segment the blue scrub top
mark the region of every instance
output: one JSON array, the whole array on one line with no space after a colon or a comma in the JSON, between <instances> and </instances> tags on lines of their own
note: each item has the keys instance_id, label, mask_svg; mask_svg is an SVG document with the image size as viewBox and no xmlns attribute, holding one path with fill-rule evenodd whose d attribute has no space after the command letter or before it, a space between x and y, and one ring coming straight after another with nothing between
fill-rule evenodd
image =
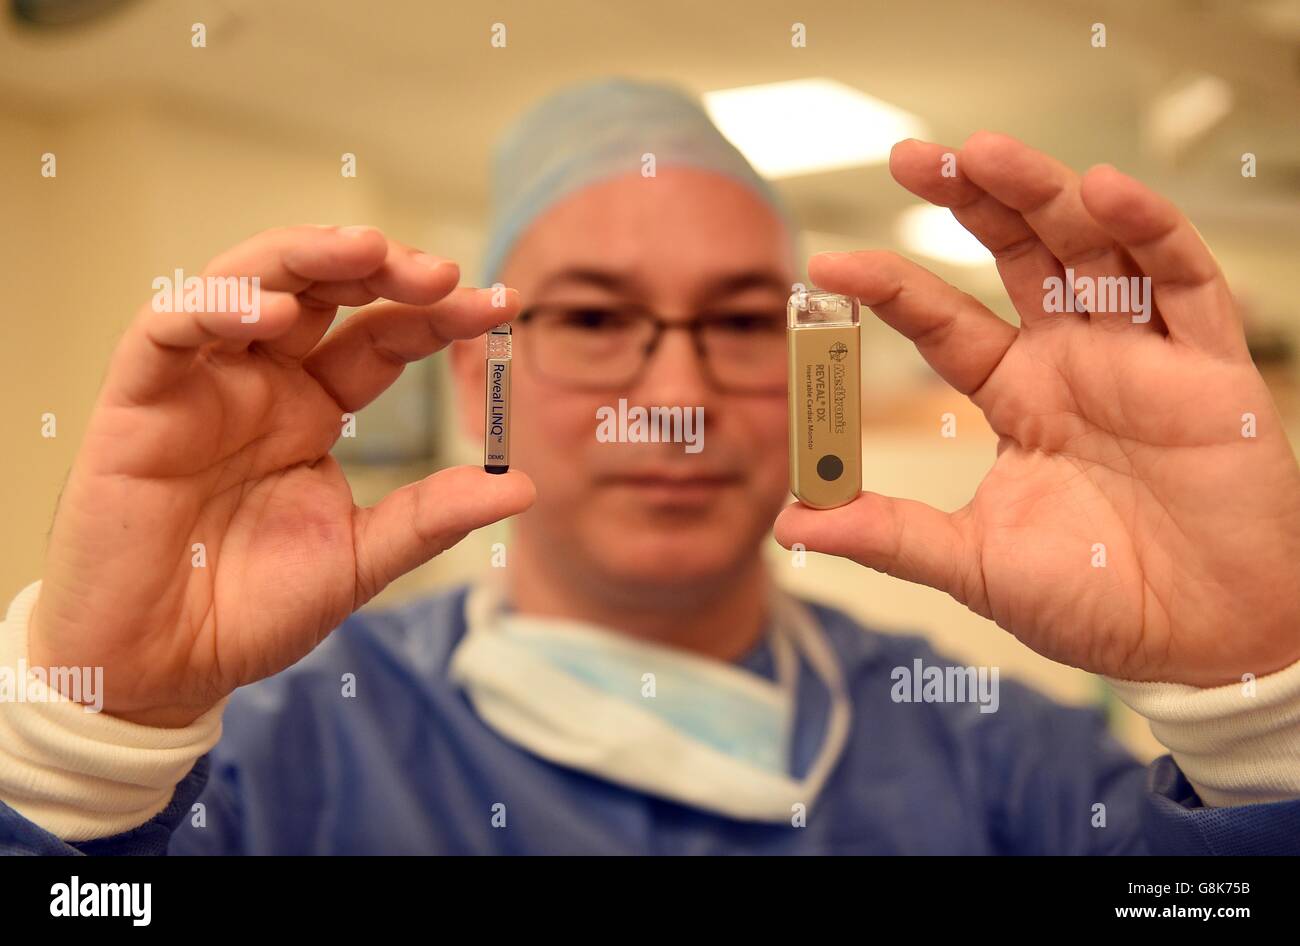
<instances>
[{"instance_id":1,"label":"blue scrub top","mask_svg":"<svg viewBox=\"0 0 1300 946\"><path fill-rule=\"evenodd\" d=\"M949 665L922 638L871 633L835 609L811 605L840 661L855 708L846 749L803 826L742 822L644 794L544 760L505 740L478 718L463 691L447 677L449 657L465 630L463 587L395 610L355 613L306 659L276 676L236 691L227 708L222 739L179 784L169 807L146 824L123 835L69 846L0 803L0 852L87 854L530 854L885 854L1300 853L1300 800L1220 809L1205 808L1170 756L1143 767L1113 739L1098 711L1060 706L1028 688L1002 679L998 711L983 714L975 703L895 703L891 698L894 667ZM829 696L807 665L799 680L792 765L801 776L815 757L825 730ZM739 663L771 679L774 657L764 642ZM355 680L355 696L344 696L348 674ZM1097 826L1097 804L1104 804L1104 826Z\"/></svg>"}]
</instances>

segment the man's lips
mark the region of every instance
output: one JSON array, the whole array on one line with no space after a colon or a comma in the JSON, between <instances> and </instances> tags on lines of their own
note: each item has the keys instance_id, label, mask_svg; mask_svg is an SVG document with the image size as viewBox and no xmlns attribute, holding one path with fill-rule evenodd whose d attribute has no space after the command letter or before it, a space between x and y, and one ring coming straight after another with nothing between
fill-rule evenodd
<instances>
[{"instance_id":1,"label":"man's lips","mask_svg":"<svg viewBox=\"0 0 1300 946\"><path fill-rule=\"evenodd\" d=\"M741 474L717 472L636 471L610 474L599 477L598 481L604 485L632 490L648 498L670 501L686 501L712 498L721 491L739 485L742 481Z\"/></svg>"},{"instance_id":2,"label":"man's lips","mask_svg":"<svg viewBox=\"0 0 1300 946\"><path fill-rule=\"evenodd\" d=\"M742 477L737 473L712 472L708 473L691 472L643 471L611 473L597 478L604 482L640 486L671 487L724 486L739 483Z\"/></svg>"}]
</instances>

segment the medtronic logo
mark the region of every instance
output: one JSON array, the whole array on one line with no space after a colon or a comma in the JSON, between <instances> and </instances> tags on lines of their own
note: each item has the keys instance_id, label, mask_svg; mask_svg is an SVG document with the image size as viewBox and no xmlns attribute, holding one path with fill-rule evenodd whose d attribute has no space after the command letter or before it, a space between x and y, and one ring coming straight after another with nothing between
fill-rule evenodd
<instances>
[{"instance_id":1,"label":"medtronic logo","mask_svg":"<svg viewBox=\"0 0 1300 946\"><path fill-rule=\"evenodd\" d=\"M841 361L847 356L848 348L846 344L842 342L836 342L829 350L829 355L832 360L837 361Z\"/></svg>"}]
</instances>

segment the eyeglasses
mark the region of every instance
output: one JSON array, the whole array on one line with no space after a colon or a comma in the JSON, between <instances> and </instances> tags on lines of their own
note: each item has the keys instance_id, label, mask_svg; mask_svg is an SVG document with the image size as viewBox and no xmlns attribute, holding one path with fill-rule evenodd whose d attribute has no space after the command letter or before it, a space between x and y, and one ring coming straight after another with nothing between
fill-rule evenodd
<instances>
[{"instance_id":1,"label":"eyeglasses","mask_svg":"<svg viewBox=\"0 0 1300 946\"><path fill-rule=\"evenodd\" d=\"M786 389L786 322L784 308L738 308L671 323L638 306L590 304L542 304L528 308L516 318L516 356L546 381L566 387L604 391L632 386L642 374L665 332L680 329L690 332L707 380L720 391L747 394L783 394Z\"/></svg>"}]
</instances>

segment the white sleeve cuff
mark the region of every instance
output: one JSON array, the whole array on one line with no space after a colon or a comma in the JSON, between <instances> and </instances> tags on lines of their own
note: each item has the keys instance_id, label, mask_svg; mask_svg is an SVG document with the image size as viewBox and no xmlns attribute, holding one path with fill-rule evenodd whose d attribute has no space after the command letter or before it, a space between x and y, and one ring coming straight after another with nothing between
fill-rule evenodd
<instances>
[{"instance_id":1,"label":"white sleeve cuff","mask_svg":"<svg viewBox=\"0 0 1300 946\"><path fill-rule=\"evenodd\" d=\"M18 594L0 625L0 799L24 817L65 841L82 841L119 834L146 823L168 805L177 784L221 736L221 715L229 697L185 728L175 729L145 726L103 714L70 699L44 681L27 666L27 623L41 588L37 581ZM95 668L67 668L92 674Z\"/></svg>"},{"instance_id":2,"label":"white sleeve cuff","mask_svg":"<svg viewBox=\"0 0 1300 946\"><path fill-rule=\"evenodd\" d=\"M1148 720L1153 736L1167 748L1206 806L1221 807L1272 802L1300 798L1300 661L1283 669L1257 679L1206 689L1180 684L1126 681L1105 677L1121 701Z\"/></svg>"}]
</instances>

